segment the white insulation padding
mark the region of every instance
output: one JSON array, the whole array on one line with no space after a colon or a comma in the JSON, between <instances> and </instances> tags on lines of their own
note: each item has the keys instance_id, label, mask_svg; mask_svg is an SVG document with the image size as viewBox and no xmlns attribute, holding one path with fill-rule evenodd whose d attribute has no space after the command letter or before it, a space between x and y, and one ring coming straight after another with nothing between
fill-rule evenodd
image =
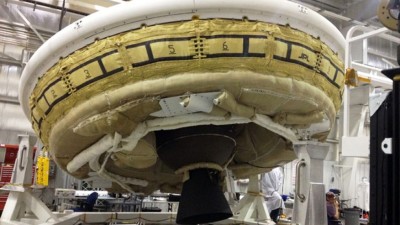
<instances>
[{"instance_id":1,"label":"white insulation padding","mask_svg":"<svg viewBox=\"0 0 400 225\"><path fill-rule=\"evenodd\" d=\"M76 171L81 167L92 160L95 163L90 166L96 171L100 170L96 165L99 156L108 151L110 152L127 151L134 149L140 139L150 132L160 130L169 130L200 125L220 125L237 124L253 122L265 128L276 131L280 135L293 142L297 140L295 135L291 130L272 121L269 117L261 115L256 115L254 119L251 119L239 117L233 117L229 119L222 117L210 116L206 114L199 113L195 114L190 114L168 118L159 118L147 121L140 124L138 126L128 137L121 139L119 135L115 135L116 138L120 139L123 144L121 148L113 148L113 146L119 146L112 135L107 135L91 146L81 152L70 161L67 166L67 170L72 173Z\"/></svg>"}]
</instances>

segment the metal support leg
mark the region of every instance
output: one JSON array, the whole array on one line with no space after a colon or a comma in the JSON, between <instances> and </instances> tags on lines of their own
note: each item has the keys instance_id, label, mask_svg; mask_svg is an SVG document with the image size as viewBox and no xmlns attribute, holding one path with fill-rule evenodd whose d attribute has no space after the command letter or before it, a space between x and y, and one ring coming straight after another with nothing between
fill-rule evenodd
<instances>
[{"instance_id":1,"label":"metal support leg","mask_svg":"<svg viewBox=\"0 0 400 225\"><path fill-rule=\"evenodd\" d=\"M32 179L33 153L33 145L36 139L36 138L27 135L19 136L20 142L18 156L14 165L14 169L12 177L12 184L9 184L2 187L1 190L10 192L2 215L0 219L0 224L4 225L7 224L35 224L44 223L50 221L58 221L57 217L52 213L42 201L31 193L31 189L27 186L31 184Z\"/></svg>"},{"instance_id":2,"label":"metal support leg","mask_svg":"<svg viewBox=\"0 0 400 225\"><path fill-rule=\"evenodd\" d=\"M224 193L226 198L227 198L229 205L234 205L236 200L236 192L233 177L232 173L230 170L226 170L226 174L227 173L225 178L226 186L226 192Z\"/></svg>"},{"instance_id":3,"label":"metal support leg","mask_svg":"<svg viewBox=\"0 0 400 225\"><path fill-rule=\"evenodd\" d=\"M297 175L296 184L296 196L294 206L293 218L292 222L301 225L327 225L327 216L325 196L325 187L323 183L323 161L329 150L329 145L315 142L302 142L294 145L295 152L300 160L297 166L296 177Z\"/></svg>"},{"instance_id":4,"label":"metal support leg","mask_svg":"<svg viewBox=\"0 0 400 225\"><path fill-rule=\"evenodd\" d=\"M249 180L248 193L240 200L238 205L234 208L233 213L234 211L234 216L233 220L242 221L246 222L246 224L252 224L250 223L270 225L276 224L270 219L269 213L262 194L261 195L260 183L257 175L254 176L251 176Z\"/></svg>"}]
</instances>

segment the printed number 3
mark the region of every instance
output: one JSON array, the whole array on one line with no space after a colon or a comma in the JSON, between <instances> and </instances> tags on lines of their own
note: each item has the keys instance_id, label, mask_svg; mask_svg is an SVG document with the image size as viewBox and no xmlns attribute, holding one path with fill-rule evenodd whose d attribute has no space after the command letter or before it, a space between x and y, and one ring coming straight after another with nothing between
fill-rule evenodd
<instances>
[{"instance_id":1,"label":"printed number 3","mask_svg":"<svg viewBox=\"0 0 400 225\"><path fill-rule=\"evenodd\" d=\"M91 78L91 75L89 71L88 70L84 70L85 76L86 80L87 79Z\"/></svg>"}]
</instances>

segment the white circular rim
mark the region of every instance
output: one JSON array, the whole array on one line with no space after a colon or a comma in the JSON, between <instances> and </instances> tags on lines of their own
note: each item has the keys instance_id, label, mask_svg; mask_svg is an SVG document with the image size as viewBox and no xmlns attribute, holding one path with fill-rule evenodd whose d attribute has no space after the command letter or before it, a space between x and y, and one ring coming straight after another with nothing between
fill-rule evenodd
<instances>
[{"instance_id":1,"label":"white circular rim","mask_svg":"<svg viewBox=\"0 0 400 225\"><path fill-rule=\"evenodd\" d=\"M193 15L198 15L201 19L212 18L241 19L245 16L250 20L255 20L279 24L288 24L292 27L319 38L340 55L344 59L345 39L338 29L324 17L308 8L290 1L264 0L254 0L250 1L234 0L151 0L136 0L129 2L123 3L95 13L71 24L53 36L38 49L29 61L22 74L19 87L19 99L26 116L30 119L29 97L40 77L62 57L64 57L99 38L104 38L125 31L139 28L143 24L152 25L162 23L186 20L191 20Z\"/></svg>"}]
</instances>

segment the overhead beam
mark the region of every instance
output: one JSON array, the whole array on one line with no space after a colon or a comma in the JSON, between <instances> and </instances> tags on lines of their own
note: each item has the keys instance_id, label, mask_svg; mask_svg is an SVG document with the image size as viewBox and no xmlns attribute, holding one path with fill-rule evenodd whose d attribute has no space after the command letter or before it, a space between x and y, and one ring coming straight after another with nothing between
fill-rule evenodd
<instances>
[{"instance_id":1,"label":"overhead beam","mask_svg":"<svg viewBox=\"0 0 400 225\"><path fill-rule=\"evenodd\" d=\"M18 98L11 97L2 95L0 95L0 103L5 103L9 104L20 105Z\"/></svg>"},{"instance_id":2,"label":"overhead beam","mask_svg":"<svg viewBox=\"0 0 400 225\"><path fill-rule=\"evenodd\" d=\"M0 57L0 64L12 65L22 67L22 62L18 60L13 59L5 58Z\"/></svg>"},{"instance_id":3,"label":"overhead beam","mask_svg":"<svg viewBox=\"0 0 400 225\"><path fill-rule=\"evenodd\" d=\"M355 20L362 21L366 21L376 16L377 14L377 9L379 5L379 1L375 0L365 0L361 1L358 1L352 4L348 4L348 5L342 14L343 15L347 17L349 17Z\"/></svg>"},{"instance_id":4,"label":"overhead beam","mask_svg":"<svg viewBox=\"0 0 400 225\"><path fill-rule=\"evenodd\" d=\"M16 60L18 59L14 58L11 56L3 52L0 52L0 59L1 57L4 58Z\"/></svg>"},{"instance_id":5,"label":"overhead beam","mask_svg":"<svg viewBox=\"0 0 400 225\"><path fill-rule=\"evenodd\" d=\"M68 0L68 8L72 8L76 7L77 8L81 8L90 13L93 13L102 9L106 8L106 7L92 3L87 3L80 1L72 0Z\"/></svg>"},{"instance_id":6,"label":"overhead beam","mask_svg":"<svg viewBox=\"0 0 400 225\"><path fill-rule=\"evenodd\" d=\"M28 7L41 9L41 10L50 12L55 13L59 13L62 9L62 7L55 5L42 2L34 0L7 0L7 2L14 4L23 6ZM87 13L71 9L66 9L66 12L83 16L87 16L89 14Z\"/></svg>"},{"instance_id":7,"label":"overhead beam","mask_svg":"<svg viewBox=\"0 0 400 225\"><path fill-rule=\"evenodd\" d=\"M95 0L97 1L89 0L80 0L79 2L85 3L93 5L96 5L104 7L108 7L119 4L124 3L125 3L125 1L119 0ZM72 0L68 0L70 1Z\"/></svg>"},{"instance_id":8,"label":"overhead beam","mask_svg":"<svg viewBox=\"0 0 400 225\"><path fill-rule=\"evenodd\" d=\"M9 55L2 52L0 52L0 63L6 64L9 65L22 66L22 61L14 58L10 56Z\"/></svg>"},{"instance_id":9,"label":"overhead beam","mask_svg":"<svg viewBox=\"0 0 400 225\"><path fill-rule=\"evenodd\" d=\"M297 0L301 3L305 3L319 8L322 9L337 13L339 13L344 10L342 9L346 6L343 6L343 4L333 2L335 1L316 0ZM331 4L334 3L335 3L335 5Z\"/></svg>"},{"instance_id":10,"label":"overhead beam","mask_svg":"<svg viewBox=\"0 0 400 225\"><path fill-rule=\"evenodd\" d=\"M11 29L15 29L18 31L24 30L29 30L29 29L25 24L12 21L8 21L0 19L0 25L3 27L8 27ZM55 34L55 32L54 30L44 29L45 28L36 29L42 33L42 35L49 36L51 36Z\"/></svg>"},{"instance_id":11,"label":"overhead beam","mask_svg":"<svg viewBox=\"0 0 400 225\"><path fill-rule=\"evenodd\" d=\"M27 26L29 26L39 38L44 44L45 40L42 36L36 29L29 21L19 10L18 8L15 8L15 10L19 16L20 16Z\"/></svg>"}]
</instances>

